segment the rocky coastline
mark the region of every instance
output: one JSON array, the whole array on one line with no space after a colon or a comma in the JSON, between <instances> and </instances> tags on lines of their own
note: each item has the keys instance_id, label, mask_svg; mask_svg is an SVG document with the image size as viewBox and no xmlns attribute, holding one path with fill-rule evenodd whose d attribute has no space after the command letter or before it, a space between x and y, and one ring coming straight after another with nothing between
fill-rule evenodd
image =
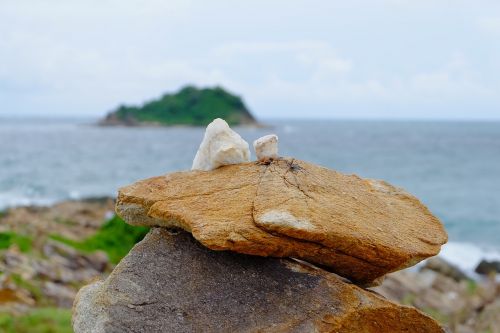
<instances>
[{"instance_id":1,"label":"rocky coastline","mask_svg":"<svg viewBox=\"0 0 500 333\"><path fill-rule=\"evenodd\" d=\"M58 314L67 318L59 327L61 332L71 332L70 319L72 305L79 288L97 279L101 280L108 277L115 265L110 262L103 251L87 253L49 238L48 235L56 233L78 240L82 240L96 233L114 211L114 200L110 198L97 198L86 200L75 200L62 202L46 207L29 206L6 209L0 216L0 233L13 233L33 238L33 249L23 253L16 243L0 250L1 279L0 292L0 316L9 317L13 322L39 309L58 309ZM494 272L474 280L444 261L439 265L429 263L435 259L431 259L416 268L403 270L395 273L388 274L382 284L372 289L390 300L403 304L413 306L430 315L448 328L450 332L500 332L500 284L496 281Z\"/></svg>"}]
</instances>

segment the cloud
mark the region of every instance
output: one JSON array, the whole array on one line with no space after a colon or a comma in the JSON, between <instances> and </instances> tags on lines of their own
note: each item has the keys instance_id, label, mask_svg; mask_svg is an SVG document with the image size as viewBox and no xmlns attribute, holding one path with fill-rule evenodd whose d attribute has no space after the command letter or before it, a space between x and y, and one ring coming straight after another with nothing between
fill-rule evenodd
<instances>
[{"instance_id":1,"label":"cloud","mask_svg":"<svg viewBox=\"0 0 500 333\"><path fill-rule=\"evenodd\" d=\"M240 42L228 43L215 48L210 54L215 58L221 58L225 61L238 60L251 56L263 56L267 58L277 58L287 62L291 62L296 66L301 66L322 73L334 73L349 72L352 68L352 61L339 56L337 51L328 43L324 41L318 41L300 40L289 42Z\"/></svg>"},{"instance_id":2,"label":"cloud","mask_svg":"<svg viewBox=\"0 0 500 333\"><path fill-rule=\"evenodd\" d=\"M471 69L466 57L461 53L455 53L450 55L448 60L433 71L417 72L410 75L393 78L381 77L366 78L362 76L359 79L354 67L352 74L341 76L335 75L318 77L315 71L311 71L304 79L295 81L286 79L277 73L255 85L241 85L240 87L251 100L259 101L258 107L263 108L267 105L278 105L285 100L299 109L291 113L287 109L274 111L280 116L304 116L304 111L321 114L325 116L334 111L338 116L347 117L369 116L375 108L380 116L403 117L408 116L400 111L407 109L410 104L413 109L424 108L427 117L432 117L433 113L438 113L443 104L448 105L454 105L456 116L463 116L463 111L457 111L469 101L476 100L476 105L496 99L496 91L479 80L480 75ZM364 109L355 113L350 110L353 106ZM380 104L386 109L392 110L390 114L380 110Z\"/></svg>"},{"instance_id":3,"label":"cloud","mask_svg":"<svg viewBox=\"0 0 500 333\"><path fill-rule=\"evenodd\" d=\"M39 96L32 97L35 102L49 104L56 100L63 104L85 98L91 101L87 107L95 108L102 112L115 106L120 102L136 104L152 98L165 91L165 87L176 88L190 82L200 85L212 85L221 84L244 96L256 110L266 110L266 104L273 105L292 103L304 105L333 105L337 103L384 103L395 104L408 102L417 103L423 100L439 100L469 96L490 96L492 91L475 81L475 74L469 69L465 56L460 53L453 54L447 62L435 70L392 79L381 77L359 77L352 60L339 56L335 48L323 41L268 42L230 43L221 45L210 50L206 56L193 56L186 58L172 57L146 63L136 57L110 58L96 50L67 48L49 40L39 40L15 72L20 76L10 82L17 82L16 88L24 90L35 81L40 88ZM9 43L11 49L21 48L25 39L21 38ZM12 65L11 70L17 65L15 51L8 60L5 55L1 57ZM246 66L251 66L257 74L250 79L244 75ZM291 79L287 72L289 68L302 75ZM277 62L286 63L285 67L274 66ZM253 65L250 60L253 56L258 58ZM276 111L277 115L285 116L286 112ZM270 61L267 67L262 57Z\"/></svg>"},{"instance_id":4,"label":"cloud","mask_svg":"<svg viewBox=\"0 0 500 333\"><path fill-rule=\"evenodd\" d=\"M482 30L487 32L496 34L500 34L500 17L483 17L478 20L478 25Z\"/></svg>"},{"instance_id":5,"label":"cloud","mask_svg":"<svg viewBox=\"0 0 500 333\"><path fill-rule=\"evenodd\" d=\"M453 15L447 16L449 1L380 0L374 3L357 0L354 4L346 2L334 2L324 6L318 1L312 5L302 2L303 8L266 2L266 9L247 3L244 8L233 8L229 2L216 4L197 1L181 1L97 0L66 2L57 0L30 1L4 0L0 12L0 98L4 107L0 113L21 112L47 114L101 114L120 103L137 104L188 83L203 85L220 84L243 96L259 116L287 116L294 110L298 114L309 108L307 116L342 116L361 108L369 108L374 114L391 107L406 115L416 111L406 111L407 106L439 104L441 114L452 114L454 108L471 103L488 103L499 109L500 97L494 92L500 90L498 48L494 47L500 23L496 9L476 6L473 12L462 0L453 9L454 13L462 13L467 20L455 20ZM462 22L477 22L470 26ZM487 33L477 34L478 28Z\"/></svg>"},{"instance_id":6,"label":"cloud","mask_svg":"<svg viewBox=\"0 0 500 333\"><path fill-rule=\"evenodd\" d=\"M461 99L464 96L473 96L480 98L494 97L496 92L478 80L479 74L471 69L465 56L461 53L456 53L451 56L449 61L440 68L434 71L417 74L411 78L409 87L417 98L436 98L440 99L451 98Z\"/></svg>"}]
</instances>

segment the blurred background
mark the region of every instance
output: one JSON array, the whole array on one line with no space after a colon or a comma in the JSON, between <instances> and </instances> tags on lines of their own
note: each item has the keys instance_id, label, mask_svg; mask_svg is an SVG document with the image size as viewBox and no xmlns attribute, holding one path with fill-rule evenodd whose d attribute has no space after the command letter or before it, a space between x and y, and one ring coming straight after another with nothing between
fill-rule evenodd
<instances>
[{"instance_id":1,"label":"blurred background","mask_svg":"<svg viewBox=\"0 0 500 333\"><path fill-rule=\"evenodd\" d=\"M500 16L499 1L431 1L387 0L365 1L196 1L115 1L1 0L0 13L0 332L70 332L71 305L78 288L95 278L105 276L147 230L127 226L113 214L113 199L118 188L139 179L190 168L208 120L243 110L251 116L230 122L249 143L265 134L276 133L280 140L280 154L306 160L346 173L386 180L418 196L445 225L450 238L437 261L395 276L381 293L395 300L421 308L457 332L500 332L500 303L497 273L500 269ZM424 286L428 293L412 288L426 269L437 273L432 283Z\"/></svg>"}]
</instances>

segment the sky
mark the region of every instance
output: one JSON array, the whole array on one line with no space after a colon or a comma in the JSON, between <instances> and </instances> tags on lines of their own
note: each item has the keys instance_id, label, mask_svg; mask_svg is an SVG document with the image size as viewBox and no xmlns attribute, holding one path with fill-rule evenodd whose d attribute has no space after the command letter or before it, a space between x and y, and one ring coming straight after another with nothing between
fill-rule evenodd
<instances>
[{"instance_id":1,"label":"sky","mask_svg":"<svg viewBox=\"0 0 500 333\"><path fill-rule=\"evenodd\" d=\"M268 1L110 0L0 0L0 116L102 116L120 104L140 105L167 92L174 92L186 84L205 86L220 85L241 97L258 118L397 119L500 119L500 0L438 0Z\"/></svg>"}]
</instances>

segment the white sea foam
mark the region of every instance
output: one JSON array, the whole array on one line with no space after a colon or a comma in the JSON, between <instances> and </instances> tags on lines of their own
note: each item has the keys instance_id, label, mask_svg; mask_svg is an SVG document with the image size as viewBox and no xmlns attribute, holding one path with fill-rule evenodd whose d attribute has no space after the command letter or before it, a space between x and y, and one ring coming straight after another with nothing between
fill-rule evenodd
<instances>
[{"instance_id":1,"label":"white sea foam","mask_svg":"<svg viewBox=\"0 0 500 333\"><path fill-rule=\"evenodd\" d=\"M440 256L447 261L457 266L467 274L472 277L476 277L474 270L481 260L500 260L500 252L498 249L488 248L482 248L476 245L468 243L450 242L444 245L439 255Z\"/></svg>"},{"instance_id":2,"label":"white sea foam","mask_svg":"<svg viewBox=\"0 0 500 333\"><path fill-rule=\"evenodd\" d=\"M13 194L6 192L8 193L0 193L0 210L2 210L10 207L27 206L35 205L36 206L43 206L50 205L55 203L60 200L53 198L36 198L32 197Z\"/></svg>"}]
</instances>

